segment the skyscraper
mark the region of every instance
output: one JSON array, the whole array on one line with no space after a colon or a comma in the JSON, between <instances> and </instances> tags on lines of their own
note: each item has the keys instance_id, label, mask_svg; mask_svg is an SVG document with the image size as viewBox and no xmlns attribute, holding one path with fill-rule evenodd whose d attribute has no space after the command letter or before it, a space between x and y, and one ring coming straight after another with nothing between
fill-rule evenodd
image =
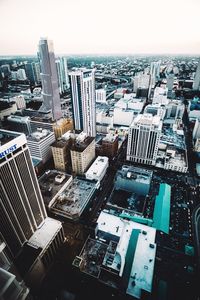
<instances>
[{"instance_id":1,"label":"skyscraper","mask_svg":"<svg viewBox=\"0 0 200 300\"><path fill-rule=\"evenodd\" d=\"M61 64L61 68L63 79L64 87L64 91L65 91L70 88L69 81L68 68L67 63L67 59L66 57L62 57L60 58Z\"/></svg>"},{"instance_id":2,"label":"skyscraper","mask_svg":"<svg viewBox=\"0 0 200 300\"><path fill-rule=\"evenodd\" d=\"M64 87L63 76L61 70L61 63L59 59L57 59L56 62L56 67L57 71L58 79L59 92L62 93L64 92Z\"/></svg>"},{"instance_id":3,"label":"skyscraper","mask_svg":"<svg viewBox=\"0 0 200 300\"><path fill-rule=\"evenodd\" d=\"M151 84L150 84L152 88L159 79L160 77L160 66L161 62L159 61L156 62L151 62L150 70L151 80L150 79Z\"/></svg>"},{"instance_id":4,"label":"skyscraper","mask_svg":"<svg viewBox=\"0 0 200 300\"><path fill-rule=\"evenodd\" d=\"M96 137L96 119L95 96L95 79L94 75L95 71L86 69L79 69L68 74L70 75L71 94L72 100L72 107L74 123L74 128L78 130L83 130L89 136Z\"/></svg>"},{"instance_id":5,"label":"skyscraper","mask_svg":"<svg viewBox=\"0 0 200 300\"><path fill-rule=\"evenodd\" d=\"M129 129L128 141L127 152L127 160L139 163L153 165L155 164L157 154L158 150L158 145L160 137L162 127L162 123L159 116L154 116L151 114L139 114L134 120Z\"/></svg>"},{"instance_id":6,"label":"skyscraper","mask_svg":"<svg viewBox=\"0 0 200 300\"><path fill-rule=\"evenodd\" d=\"M68 74L67 61L66 57L62 57L56 60L56 65L58 77L59 89L60 93L62 93L66 92L69 87L69 81Z\"/></svg>"},{"instance_id":7,"label":"skyscraper","mask_svg":"<svg viewBox=\"0 0 200 300\"><path fill-rule=\"evenodd\" d=\"M39 54L41 69L42 92L43 98L43 103L40 109L41 113L42 111L47 112L52 110L52 116L54 120L59 120L62 116L60 98L59 94L58 77L56 68L55 57L53 47L53 42L48 40L45 38L41 38L40 42L39 43Z\"/></svg>"},{"instance_id":8,"label":"skyscraper","mask_svg":"<svg viewBox=\"0 0 200 300\"><path fill-rule=\"evenodd\" d=\"M198 64L196 71L194 80L193 85L193 89L196 90L200 90L200 58Z\"/></svg>"},{"instance_id":9,"label":"skyscraper","mask_svg":"<svg viewBox=\"0 0 200 300\"><path fill-rule=\"evenodd\" d=\"M32 163L29 150L27 145L26 138L24 134L8 131L0 130L0 140L1 144L0 149L0 199L1 197L0 206L0 216L1 222L0 233L3 237L11 253L15 256L20 250L24 242L28 240L41 224L47 216L37 180Z\"/></svg>"},{"instance_id":10,"label":"skyscraper","mask_svg":"<svg viewBox=\"0 0 200 300\"><path fill-rule=\"evenodd\" d=\"M34 85L36 81L35 79L34 68L34 63L29 62L29 63L26 64L25 67L26 74L28 79L32 85Z\"/></svg>"},{"instance_id":11,"label":"skyscraper","mask_svg":"<svg viewBox=\"0 0 200 300\"><path fill-rule=\"evenodd\" d=\"M199 138L200 138L200 118L198 119L197 117L193 131L193 139L195 140Z\"/></svg>"}]
</instances>

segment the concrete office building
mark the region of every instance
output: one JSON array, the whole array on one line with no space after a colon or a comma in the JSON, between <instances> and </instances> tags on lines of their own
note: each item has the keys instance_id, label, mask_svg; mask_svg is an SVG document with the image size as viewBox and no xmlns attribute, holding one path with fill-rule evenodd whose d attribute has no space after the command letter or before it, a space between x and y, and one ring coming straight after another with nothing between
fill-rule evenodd
<instances>
[{"instance_id":1,"label":"concrete office building","mask_svg":"<svg viewBox=\"0 0 200 300\"><path fill-rule=\"evenodd\" d=\"M116 134L108 133L100 142L100 144L97 144L96 147L96 151L97 155L104 156L106 156L110 158L114 158L116 155L118 151L118 135Z\"/></svg>"},{"instance_id":2,"label":"concrete office building","mask_svg":"<svg viewBox=\"0 0 200 300\"><path fill-rule=\"evenodd\" d=\"M150 83L151 87L154 87L156 82L160 79L160 66L161 62L159 61L157 62L151 62L150 69Z\"/></svg>"},{"instance_id":3,"label":"concrete office building","mask_svg":"<svg viewBox=\"0 0 200 300\"><path fill-rule=\"evenodd\" d=\"M199 60L196 71L194 80L193 85L193 90L200 90L200 58Z\"/></svg>"},{"instance_id":4,"label":"concrete office building","mask_svg":"<svg viewBox=\"0 0 200 300\"><path fill-rule=\"evenodd\" d=\"M67 91L67 88L68 90L70 86L69 81L68 69L67 62L67 58L65 57L61 57L60 59L61 67L62 77L63 79L64 91Z\"/></svg>"},{"instance_id":5,"label":"concrete office building","mask_svg":"<svg viewBox=\"0 0 200 300\"><path fill-rule=\"evenodd\" d=\"M73 142L71 148L70 152L71 154L71 158L72 168L73 172L79 175L83 175L87 170L95 158L95 139L92 137L87 136L86 133L82 132L77 137Z\"/></svg>"},{"instance_id":6,"label":"concrete office building","mask_svg":"<svg viewBox=\"0 0 200 300\"><path fill-rule=\"evenodd\" d=\"M108 157L98 156L94 162L88 170L85 175L86 177L86 179L91 180L101 181L104 176L109 165L109 162Z\"/></svg>"},{"instance_id":7,"label":"concrete office building","mask_svg":"<svg viewBox=\"0 0 200 300\"><path fill-rule=\"evenodd\" d=\"M69 73L71 90L72 106L74 125L75 130L81 130L85 132L89 136L96 137L96 117L95 86L95 79L94 75L95 71L86 69L79 69L75 71Z\"/></svg>"},{"instance_id":8,"label":"concrete office building","mask_svg":"<svg viewBox=\"0 0 200 300\"><path fill-rule=\"evenodd\" d=\"M137 193L138 195L142 195L146 196L149 193L153 172L148 170L131 166L125 165L123 165L121 169L117 171L115 179L115 189L118 190L124 190L133 193Z\"/></svg>"},{"instance_id":9,"label":"concrete office building","mask_svg":"<svg viewBox=\"0 0 200 300\"><path fill-rule=\"evenodd\" d=\"M40 63L38 62L33 64L34 75L36 83L36 84L41 83L40 68Z\"/></svg>"},{"instance_id":10,"label":"concrete office building","mask_svg":"<svg viewBox=\"0 0 200 300\"><path fill-rule=\"evenodd\" d=\"M48 159L49 159L52 157L52 153L50 145L55 141L55 136L53 132L40 128L38 128L38 130L32 133L27 138L27 144L30 150L31 156L35 158L41 159L44 164Z\"/></svg>"},{"instance_id":11,"label":"concrete office building","mask_svg":"<svg viewBox=\"0 0 200 300\"><path fill-rule=\"evenodd\" d=\"M165 118L164 123L176 123L177 118L178 119L182 120L185 109L185 105L180 101L178 100L172 100L165 106L166 110Z\"/></svg>"},{"instance_id":12,"label":"concrete office building","mask_svg":"<svg viewBox=\"0 0 200 300\"><path fill-rule=\"evenodd\" d=\"M32 235L42 223L46 217L46 213L34 170L32 164L26 139L24 134L1 130L0 133L1 148L0 146L1 180L1 194L2 200L0 205L1 223L1 233L11 253L15 256L20 250L25 241L29 239Z\"/></svg>"},{"instance_id":13,"label":"concrete office building","mask_svg":"<svg viewBox=\"0 0 200 300\"><path fill-rule=\"evenodd\" d=\"M59 57L56 61L56 66L58 77L59 90L61 94L65 92L69 89L69 78L68 74L67 59L66 57Z\"/></svg>"},{"instance_id":14,"label":"concrete office building","mask_svg":"<svg viewBox=\"0 0 200 300\"><path fill-rule=\"evenodd\" d=\"M7 119L7 121L9 125L9 129L15 131L23 133L26 135L30 135L32 131L31 130L30 121L30 117L20 116L14 115L10 115Z\"/></svg>"},{"instance_id":15,"label":"concrete office building","mask_svg":"<svg viewBox=\"0 0 200 300\"><path fill-rule=\"evenodd\" d=\"M1 175L0 188L1 199L0 206L0 217L1 221L0 234L7 246L11 256L15 259L16 265L19 272L27 283L27 285L35 288L45 275L49 267L52 263L57 250L64 241L64 235L62 225L60 222L47 217L45 208L36 176L31 159L30 154L25 135L18 133L4 130L0 130L0 171ZM24 266L24 259L28 263Z\"/></svg>"},{"instance_id":16,"label":"concrete office building","mask_svg":"<svg viewBox=\"0 0 200 300\"><path fill-rule=\"evenodd\" d=\"M73 265L78 268L84 273L95 278L113 289L119 289L125 296L121 298L136 299L142 299L149 298L153 288L154 268L156 257L156 229L109 213L106 211L102 211L97 220L97 226L94 231L94 238L90 237L87 239L79 255L73 260Z\"/></svg>"},{"instance_id":17,"label":"concrete office building","mask_svg":"<svg viewBox=\"0 0 200 300\"><path fill-rule=\"evenodd\" d=\"M144 89L148 89L149 88L150 80L150 75L146 74L140 74L136 76L135 76L133 80L134 89L133 89L136 94L138 92L136 91L140 88Z\"/></svg>"},{"instance_id":18,"label":"concrete office building","mask_svg":"<svg viewBox=\"0 0 200 300\"><path fill-rule=\"evenodd\" d=\"M172 96L173 87L174 83L174 74L169 74L167 78L167 82L166 86L168 90L168 93L167 94L168 98L171 98Z\"/></svg>"},{"instance_id":19,"label":"concrete office building","mask_svg":"<svg viewBox=\"0 0 200 300\"><path fill-rule=\"evenodd\" d=\"M70 136L69 137L68 139L62 139L62 138L54 142L51 146L53 156L54 164L56 170L64 171L71 166L71 162L70 149L72 144L72 140Z\"/></svg>"},{"instance_id":20,"label":"concrete office building","mask_svg":"<svg viewBox=\"0 0 200 300\"><path fill-rule=\"evenodd\" d=\"M44 112L45 113L51 111L52 111L52 116L54 120L59 120L62 116L60 98L59 94L58 79L55 61L55 57L53 47L53 42L48 40L45 38L41 38L40 42L39 43L39 53L41 70L42 92L43 99L43 103L39 110L40 112Z\"/></svg>"},{"instance_id":21,"label":"concrete office building","mask_svg":"<svg viewBox=\"0 0 200 300\"><path fill-rule=\"evenodd\" d=\"M168 90L167 88L157 87L156 87L154 91L153 99L152 103L154 104L158 103L162 105L165 105L169 103L170 101L167 97Z\"/></svg>"},{"instance_id":22,"label":"concrete office building","mask_svg":"<svg viewBox=\"0 0 200 300\"><path fill-rule=\"evenodd\" d=\"M107 103L106 98L106 90L102 89L99 89L95 91L96 97L96 102L99 103Z\"/></svg>"},{"instance_id":23,"label":"concrete office building","mask_svg":"<svg viewBox=\"0 0 200 300\"><path fill-rule=\"evenodd\" d=\"M97 188L97 184L96 183L89 180L83 179L81 179L76 177L72 179L67 187L61 191L59 193L50 207L50 211L55 214L60 216L74 221L78 221L84 211L87 207L89 203L92 199L95 193Z\"/></svg>"},{"instance_id":24,"label":"concrete office building","mask_svg":"<svg viewBox=\"0 0 200 300\"><path fill-rule=\"evenodd\" d=\"M197 118L195 124L193 131L193 139L195 140L199 138L200 138L200 118Z\"/></svg>"},{"instance_id":25,"label":"concrete office building","mask_svg":"<svg viewBox=\"0 0 200 300\"><path fill-rule=\"evenodd\" d=\"M53 124L53 130L56 138L59 138L68 131L71 130L73 130L73 123L72 119L67 118L63 118L57 121L57 122Z\"/></svg>"},{"instance_id":26,"label":"concrete office building","mask_svg":"<svg viewBox=\"0 0 200 300\"><path fill-rule=\"evenodd\" d=\"M158 103L154 104L149 104L145 107L144 112L146 114L152 114L154 116L156 115L160 117L161 120L163 120L165 116L166 110L165 106L162 105Z\"/></svg>"},{"instance_id":27,"label":"concrete office building","mask_svg":"<svg viewBox=\"0 0 200 300\"><path fill-rule=\"evenodd\" d=\"M161 133L162 127L162 122L158 116L153 116L150 114L143 114L145 115L139 114L134 120L129 129L128 143L127 150L127 160L139 163L154 165L155 164L158 150L158 145Z\"/></svg>"},{"instance_id":28,"label":"concrete office building","mask_svg":"<svg viewBox=\"0 0 200 300\"><path fill-rule=\"evenodd\" d=\"M25 66L25 70L26 72L27 78L30 82L31 85L35 85L36 81L34 69L34 64L36 63L32 62L31 63L27 63Z\"/></svg>"}]
</instances>

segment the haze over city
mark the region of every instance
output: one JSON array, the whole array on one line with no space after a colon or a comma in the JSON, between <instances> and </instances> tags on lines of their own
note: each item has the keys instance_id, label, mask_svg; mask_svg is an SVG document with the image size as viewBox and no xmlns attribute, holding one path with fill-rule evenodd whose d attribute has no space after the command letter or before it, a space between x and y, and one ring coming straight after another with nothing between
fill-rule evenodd
<instances>
[{"instance_id":1,"label":"haze over city","mask_svg":"<svg viewBox=\"0 0 200 300\"><path fill-rule=\"evenodd\" d=\"M200 65L200 45L199 24L200 0L170 0L166 1L152 0L97 1L93 0L0 0L0 237L0 300L137 300L200 300Z\"/></svg>"},{"instance_id":2,"label":"haze over city","mask_svg":"<svg viewBox=\"0 0 200 300\"><path fill-rule=\"evenodd\" d=\"M108 0L97 1L87 0L83 1L77 0L45 0L41 1L37 0L20 0L16 1L12 0L0 0L0 6L1 16L0 21L0 25L2 29L0 33L0 55L35 55L37 51L37 47L38 41L41 36L47 36L54 41L55 49L55 54L85 54L89 53L100 54L167 54L200 54L199 19L200 1L196 0L187 1L177 0L172 0L162 3L158 0L154 0L150 1L146 0L137 1L128 0L120 1Z\"/></svg>"}]
</instances>

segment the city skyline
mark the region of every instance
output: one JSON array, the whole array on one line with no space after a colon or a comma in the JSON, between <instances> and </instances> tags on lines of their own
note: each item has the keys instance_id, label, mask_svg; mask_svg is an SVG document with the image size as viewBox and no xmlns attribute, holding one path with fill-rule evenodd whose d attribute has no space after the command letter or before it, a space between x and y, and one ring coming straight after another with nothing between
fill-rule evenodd
<instances>
[{"instance_id":1,"label":"city skyline","mask_svg":"<svg viewBox=\"0 0 200 300\"><path fill-rule=\"evenodd\" d=\"M158 0L148 1L136 1L124 0L123 7L117 2L112 0L108 2L104 0L100 3L90 0L82 1L78 0L74 1L52 0L39 2L39 0L31 1L20 0L18 1L9 0L0 2L1 17L0 24L3 29L0 34L0 40L1 46L0 55L33 55L37 53L37 42L42 35L53 40L56 54L86 54L90 53L97 54L200 54L200 38L198 38L198 14L200 7L199 1L195 0L191 0L190 3L184 3L180 0L172 1L168 1L166 6L161 8Z\"/></svg>"}]
</instances>

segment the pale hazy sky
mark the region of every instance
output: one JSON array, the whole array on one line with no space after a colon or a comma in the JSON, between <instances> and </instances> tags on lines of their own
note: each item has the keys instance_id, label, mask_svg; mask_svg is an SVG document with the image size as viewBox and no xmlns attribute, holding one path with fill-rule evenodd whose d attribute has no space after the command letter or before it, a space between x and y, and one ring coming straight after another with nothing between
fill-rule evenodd
<instances>
[{"instance_id":1,"label":"pale hazy sky","mask_svg":"<svg viewBox=\"0 0 200 300\"><path fill-rule=\"evenodd\" d=\"M53 40L56 54L110 53L127 53L131 54L138 53L167 53L200 54L200 0L98 0L0 0L0 55L23 54L36 54L38 42L41 36L47 37Z\"/></svg>"}]
</instances>

